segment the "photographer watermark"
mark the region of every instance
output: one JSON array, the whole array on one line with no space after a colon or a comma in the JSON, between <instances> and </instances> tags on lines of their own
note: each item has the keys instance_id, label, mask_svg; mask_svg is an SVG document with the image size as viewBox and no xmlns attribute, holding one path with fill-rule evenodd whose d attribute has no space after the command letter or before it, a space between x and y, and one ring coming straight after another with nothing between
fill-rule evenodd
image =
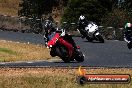
<instances>
[{"instance_id":1,"label":"photographer watermark","mask_svg":"<svg viewBox=\"0 0 132 88\"><path fill-rule=\"evenodd\" d=\"M92 83L130 83L131 79L130 75L128 74L86 74L86 70L85 69L81 69L81 68L80 66L78 72L79 70L79 76L77 77L77 81L79 84Z\"/></svg>"}]
</instances>

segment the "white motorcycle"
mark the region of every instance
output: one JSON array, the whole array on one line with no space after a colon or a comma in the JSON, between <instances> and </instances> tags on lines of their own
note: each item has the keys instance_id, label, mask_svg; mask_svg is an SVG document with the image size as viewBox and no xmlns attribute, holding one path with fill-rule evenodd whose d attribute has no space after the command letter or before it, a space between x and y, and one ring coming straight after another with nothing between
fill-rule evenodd
<instances>
[{"instance_id":1,"label":"white motorcycle","mask_svg":"<svg viewBox=\"0 0 132 88\"><path fill-rule=\"evenodd\" d=\"M104 43L104 40L102 36L99 32L98 26L93 22L89 22L87 26L85 28L85 35L83 35L88 41L92 42L93 40L100 41L98 42ZM79 31L79 30L78 29L78 31Z\"/></svg>"}]
</instances>

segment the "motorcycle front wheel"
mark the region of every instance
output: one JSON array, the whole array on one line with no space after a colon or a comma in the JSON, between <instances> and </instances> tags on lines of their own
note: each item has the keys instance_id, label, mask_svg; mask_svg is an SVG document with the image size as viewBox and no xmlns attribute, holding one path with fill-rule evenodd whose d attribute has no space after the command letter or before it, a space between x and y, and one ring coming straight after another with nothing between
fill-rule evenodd
<instances>
[{"instance_id":1,"label":"motorcycle front wheel","mask_svg":"<svg viewBox=\"0 0 132 88\"><path fill-rule=\"evenodd\" d=\"M51 56L54 57L56 56L56 51L55 47L52 47L50 53Z\"/></svg>"},{"instance_id":2,"label":"motorcycle front wheel","mask_svg":"<svg viewBox=\"0 0 132 88\"><path fill-rule=\"evenodd\" d=\"M90 42L92 42L94 40L88 36L86 36L86 39Z\"/></svg>"},{"instance_id":3,"label":"motorcycle front wheel","mask_svg":"<svg viewBox=\"0 0 132 88\"><path fill-rule=\"evenodd\" d=\"M81 51L77 51L77 55L76 53L77 57L76 55L75 59L78 63L79 62L83 62L84 60L84 55Z\"/></svg>"},{"instance_id":4,"label":"motorcycle front wheel","mask_svg":"<svg viewBox=\"0 0 132 88\"><path fill-rule=\"evenodd\" d=\"M130 49L132 48L132 42L131 42L127 44L129 50Z\"/></svg>"},{"instance_id":5,"label":"motorcycle front wheel","mask_svg":"<svg viewBox=\"0 0 132 88\"><path fill-rule=\"evenodd\" d=\"M56 51L58 55L65 63L69 63L71 60L70 59L66 48L61 46L62 47L58 47L57 46Z\"/></svg>"},{"instance_id":6,"label":"motorcycle front wheel","mask_svg":"<svg viewBox=\"0 0 132 88\"><path fill-rule=\"evenodd\" d=\"M104 40L102 36L100 35L98 35L96 36L101 43L104 43Z\"/></svg>"}]
</instances>

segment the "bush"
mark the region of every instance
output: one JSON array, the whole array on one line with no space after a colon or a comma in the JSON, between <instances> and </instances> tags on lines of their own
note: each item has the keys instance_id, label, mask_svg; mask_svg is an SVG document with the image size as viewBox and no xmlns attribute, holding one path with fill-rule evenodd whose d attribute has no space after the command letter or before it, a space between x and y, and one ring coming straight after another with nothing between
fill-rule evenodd
<instances>
[{"instance_id":1,"label":"bush","mask_svg":"<svg viewBox=\"0 0 132 88\"><path fill-rule=\"evenodd\" d=\"M80 0L69 0L68 4L64 11L64 14L61 21L64 22L62 21L67 21L68 23L77 22L79 17L82 13L85 15L88 20L93 21L97 23L100 23L102 17L105 13L107 10L107 9L102 6L98 0L81 0L81 3Z\"/></svg>"}]
</instances>

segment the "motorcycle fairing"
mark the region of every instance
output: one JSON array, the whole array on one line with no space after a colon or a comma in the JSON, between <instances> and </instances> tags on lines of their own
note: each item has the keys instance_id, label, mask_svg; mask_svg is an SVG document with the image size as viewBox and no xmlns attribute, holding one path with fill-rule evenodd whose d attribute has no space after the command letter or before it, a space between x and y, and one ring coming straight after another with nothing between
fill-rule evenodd
<instances>
[{"instance_id":1,"label":"motorcycle fairing","mask_svg":"<svg viewBox=\"0 0 132 88\"><path fill-rule=\"evenodd\" d=\"M85 28L86 31L93 33L97 30L98 30L98 26L96 25L97 24L92 23L88 24Z\"/></svg>"},{"instance_id":2,"label":"motorcycle fairing","mask_svg":"<svg viewBox=\"0 0 132 88\"><path fill-rule=\"evenodd\" d=\"M68 48L69 56L72 57L73 52L73 48L72 44L71 44L62 38L58 38L60 39L58 40L60 44L61 44L67 47Z\"/></svg>"},{"instance_id":3,"label":"motorcycle fairing","mask_svg":"<svg viewBox=\"0 0 132 88\"><path fill-rule=\"evenodd\" d=\"M98 30L98 26L97 25L93 23L89 23L85 28L85 30L89 33L87 34L91 37L93 37L94 33L96 35L99 35L99 33L95 32Z\"/></svg>"},{"instance_id":4,"label":"motorcycle fairing","mask_svg":"<svg viewBox=\"0 0 132 88\"><path fill-rule=\"evenodd\" d=\"M55 45L57 40L58 40L60 36L59 33L55 33L54 37L50 40L49 40L47 45L48 47L53 46Z\"/></svg>"},{"instance_id":5,"label":"motorcycle fairing","mask_svg":"<svg viewBox=\"0 0 132 88\"><path fill-rule=\"evenodd\" d=\"M58 40L58 42L68 48L69 56L71 57L73 53L73 48L72 44L71 44L65 40L61 37L60 38L60 34L59 33L55 33L54 37L49 41L48 42L47 46L50 47L55 45L57 40Z\"/></svg>"}]
</instances>

